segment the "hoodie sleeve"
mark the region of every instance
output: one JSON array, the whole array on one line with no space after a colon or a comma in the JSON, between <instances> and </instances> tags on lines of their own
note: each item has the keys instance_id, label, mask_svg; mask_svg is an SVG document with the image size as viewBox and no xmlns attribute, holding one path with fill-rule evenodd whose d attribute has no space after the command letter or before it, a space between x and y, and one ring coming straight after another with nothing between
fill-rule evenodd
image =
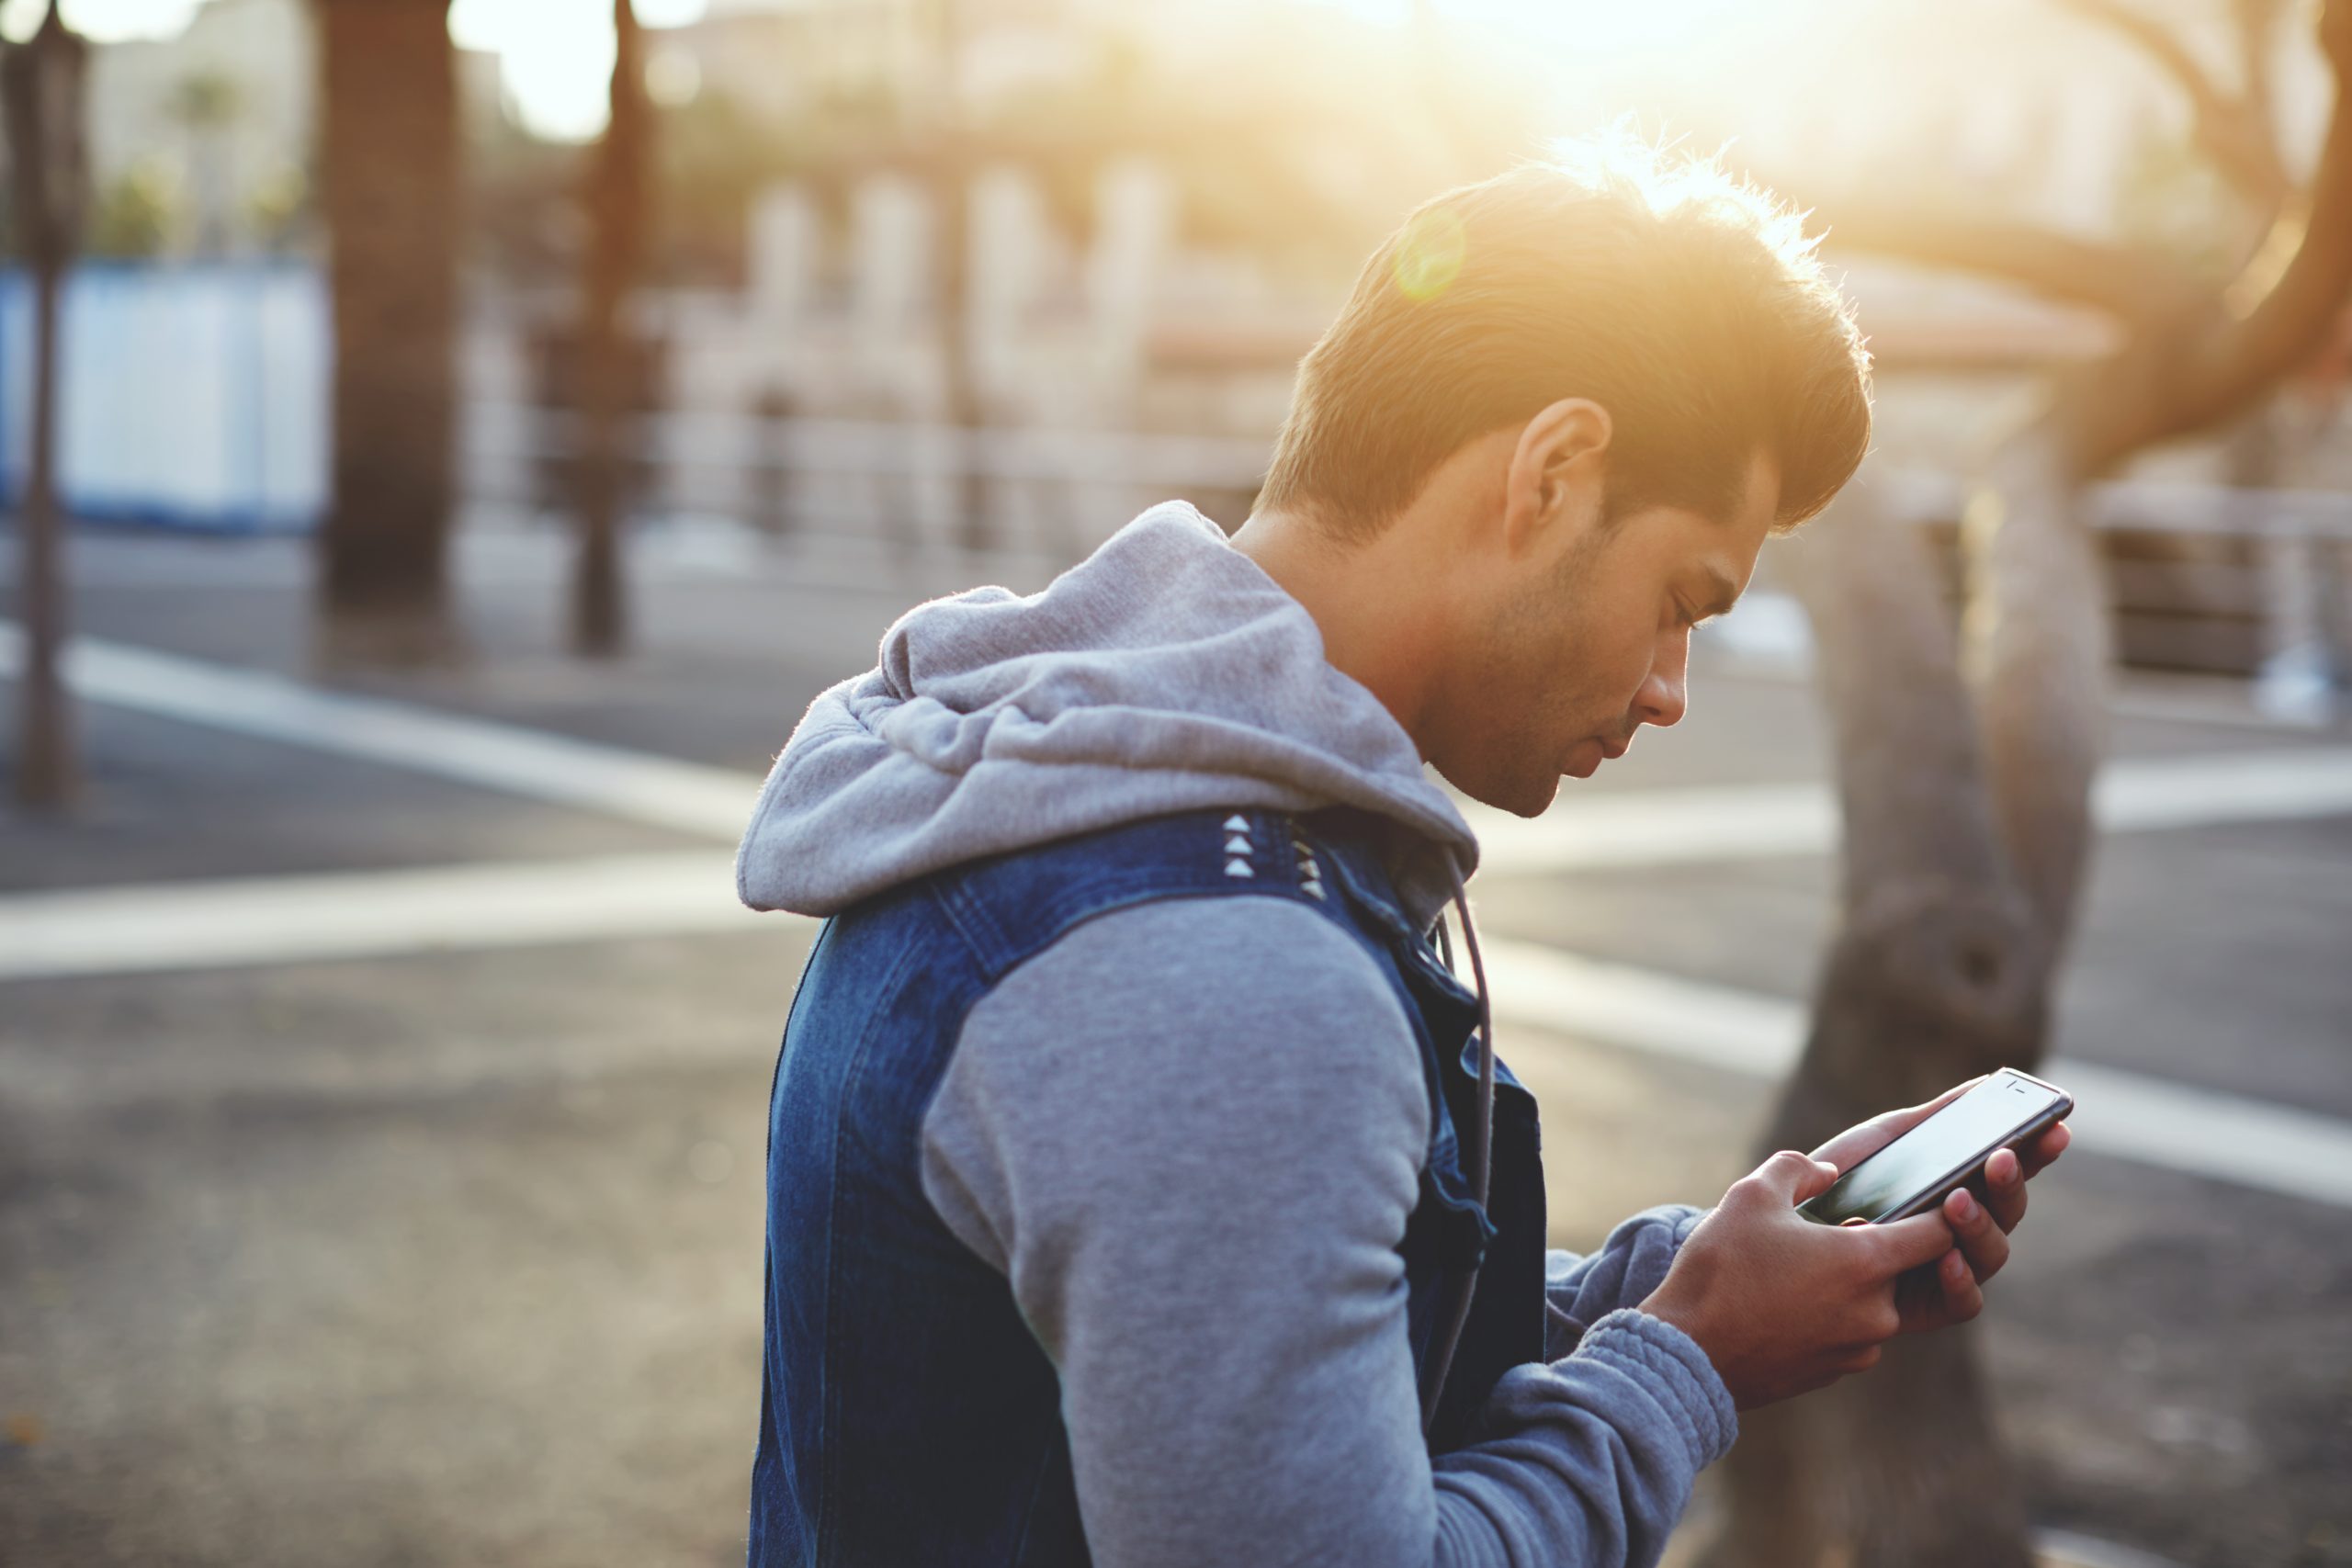
<instances>
[{"instance_id":1,"label":"hoodie sleeve","mask_svg":"<svg viewBox=\"0 0 2352 1568\"><path fill-rule=\"evenodd\" d=\"M1690 1205L1669 1204L1646 1209L1615 1225L1598 1251L1583 1256L1554 1248L1546 1254L1547 1356L1555 1359L1570 1354L1589 1328L1611 1311L1637 1305L1657 1289L1670 1269L1679 1249L1705 1211Z\"/></svg>"},{"instance_id":2,"label":"hoodie sleeve","mask_svg":"<svg viewBox=\"0 0 2352 1568\"><path fill-rule=\"evenodd\" d=\"M1429 1127L1418 1049L1408 1019L1370 954L1316 912L1276 899L1242 897L1152 902L1088 921L1007 976L971 1012L925 1123L923 1184L943 1221L1001 1271L1059 1373L1079 1500L1093 1560L1108 1568L1344 1562L1366 1568L1610 1568L1657 1562L1699 1470L1727 1449L1736 1430L1730 1399L1702 1350L1677 1328L1632 1310L1602 1314L1569 1355L1508 1373L1481 1415L1479 1442L1430 1460L1419 1427L1399 1243L1415 1200Z\"/></svg>"}]
</instances>

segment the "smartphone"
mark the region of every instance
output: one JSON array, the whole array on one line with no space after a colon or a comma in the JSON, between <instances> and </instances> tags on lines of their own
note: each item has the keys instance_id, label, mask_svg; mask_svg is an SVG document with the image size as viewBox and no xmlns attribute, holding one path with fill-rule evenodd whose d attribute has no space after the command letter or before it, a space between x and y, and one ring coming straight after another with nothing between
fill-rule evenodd
<instances>
[{"instance_id":1,"label":"smartphone","mask_svg":"<svg viewBox=\"0 0 2352 1568\"><path fill-rule=\"evenodd\" d=\"M1822 1224L1839 1224L1854 1219L1882 1224L1927 1212L1980 1172L1994 1151L2026 1142L2070 1112L2075 1103L2060 1088L2012 1068L2004 1067L1842 1173L1828 1189L1798 1207L1801 1213Z\"/></svg>"}]
</instances>

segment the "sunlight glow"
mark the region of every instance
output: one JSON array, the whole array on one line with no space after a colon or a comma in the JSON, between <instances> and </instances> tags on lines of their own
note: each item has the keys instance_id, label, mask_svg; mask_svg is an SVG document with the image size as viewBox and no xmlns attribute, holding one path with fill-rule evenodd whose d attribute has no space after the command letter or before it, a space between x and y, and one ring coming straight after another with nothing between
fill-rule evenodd
<instances>
[{"instance_id":1,"label":"sunlight glow","mask_svg":"<svg viewBox=\"0 0 2352 1568\"><path fill-rule=\"evenodd\" d=\"M599 135L605 123L613 56L612 0L453 0L448 22L453 43L498 55L503 89L522 124L537 136L578 141ZM63 0L62 15L70 27L97 43L173 37L186 29L204 0ZM701 19L708 0L635 0L638 18L646 28L675 28ZM16 41L30 35L46 8L46 0L0 0L0 36Z\"/></svg>"},{"instance_id":2,"label":"sunlight glow","mask_svg":"<svg viewBox=\"0 0 2352 1568\"><path fill-rule=\"evenodd\" d=\"M452 39L458 46L498 54L503 85L518 120L532 133L553 140L582 141L601 134L607 118L609 85L615 52L611 0L453 0L449 24ZM634 0L639 24L646 29L682 26L702 18L707 0Z\"/></svg>"},{"instance_id":3,"label":"sunlight glow","mask_svg":"<svg viewBox=\"0 0 2352 1568\"><path fill-rule=\"evenodd\" d=\"M1410 299L1425 302L1442 295L1458 276L1466 254L1466 236L1462 220L1448 208L1440 207L1419 213L1408 222L1393 265L1397 288Z\"/></svg>"},{"instance_id":4,"label":"sunlight glow","mask_svg":"<svg viewBox=\"0 0 2352 1568\"><path fill-rule=\"evenodd\" d=\"M455 0L448 17L451 39L458 47L498 54L503 88L524 126L538 135L562 141L583 141L598 135L605 122L615 46L609 0Z\"/></svg>"},{"instance_id":5,"label":"sunlight glow","mask_svg":"<svg viewBox=\"0 0 2352 1568\"><path fill-rule=\"evenodd\" d=\"M1673 51L1711 43L1757 19L1756 13L1772 9L1729 0L1314 0L1379 26L1396 26L1410 22L1425 4L1434 20L1476 28L1569 56L1634 60L1662 58Z\"/></svg>"},{"instance_id":6,"label":"sunlight glow","mask_svg":"<svg viewBox=\"0 0 2352 1568\"><path fill-rule=\"evenodd\" d=\"M202 0L64 0L62 17L70 28L96 42L175 35L184 28ZM17 42L31 34L47 8L46 0L0 0L0 36Z\"/></svg>"}]
</instances>

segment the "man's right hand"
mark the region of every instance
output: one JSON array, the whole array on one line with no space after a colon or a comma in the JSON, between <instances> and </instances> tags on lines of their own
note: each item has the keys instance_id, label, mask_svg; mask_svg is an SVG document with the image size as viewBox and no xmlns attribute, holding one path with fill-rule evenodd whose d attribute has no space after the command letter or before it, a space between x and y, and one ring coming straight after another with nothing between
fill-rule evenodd
<instances>
[{"instance_id":1,"label":"man's right hand","mask_svg":"<svg viewBox=\"0 0 2352 1568\"><path fill-rule=\"evenodd\" d=\"M1826 1226L1797 1214L1795 1206L1827 1188L1839 1173L1835 1166L1784 1149L1737 1182L1686 1237L1666 1278L1639 1308L1685 1331L1705 1352L1743 1411L1817 1389L1877 1363L1883 1344L1901 1329L1895 1282L1907 1269L1936 1261L1953 1247L1953 1233L1939 1211L1879 1225Z\"/></svg>"}]
</instances>

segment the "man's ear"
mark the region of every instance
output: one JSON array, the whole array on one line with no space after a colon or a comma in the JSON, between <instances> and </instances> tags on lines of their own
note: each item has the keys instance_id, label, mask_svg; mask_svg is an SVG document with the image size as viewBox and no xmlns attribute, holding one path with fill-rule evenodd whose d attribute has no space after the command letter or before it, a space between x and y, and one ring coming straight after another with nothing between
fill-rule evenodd
<instances>
[{"instance_id":1,"label":"man's ear","mask_svg":"<svg viewBox=\"0 0 2352 1568\"><path fill-rule=\"evenodd\" d=\"M1589 399L1574 398L1548 404L1527 422L1515 444L1507 475L1503 526L1505 548L1514 556L1532 551L1563 529L1577 535L1599 521L1604 499L1608 452L1614 426L1607 409Z\"/></svg>"}]
</instances>

